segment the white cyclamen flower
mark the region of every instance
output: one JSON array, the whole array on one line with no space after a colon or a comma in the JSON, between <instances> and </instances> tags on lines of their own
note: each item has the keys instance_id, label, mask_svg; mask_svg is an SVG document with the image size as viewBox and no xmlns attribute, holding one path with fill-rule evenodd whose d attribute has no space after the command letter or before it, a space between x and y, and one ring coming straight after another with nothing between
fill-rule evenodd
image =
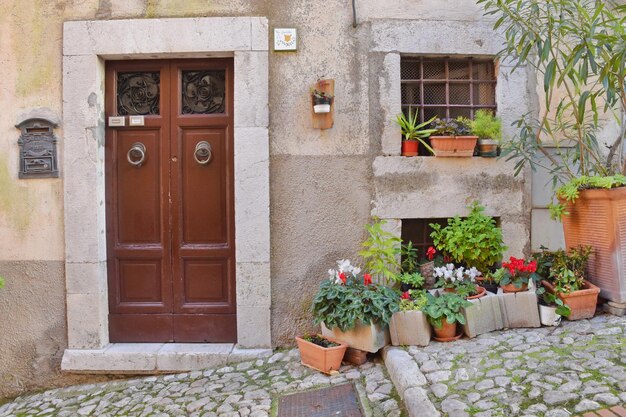
<instances>
[{"instance_id":1,"label":"white cyclamen flower","mask_svg":"<svg viewBox=\"0 0 626 417\"><path fill-rule=\"evenodd\" d=\"M337 263L340 271L345 272L350 272L350 271L352 268L350 261L351 260L344 259L342 260L338 260Z\"/></svg>"},{"instance_id":2,"label":"white cyclamen flower","mask_svg":"<svg viewBox=\"0 0 626 417\"><path fill-rule=\"evenodd\" d=\"M355 276L355 277L361 272L361 268L357 267L353 267L352 272L353 276Z\"/></svg>"}]
</instances>

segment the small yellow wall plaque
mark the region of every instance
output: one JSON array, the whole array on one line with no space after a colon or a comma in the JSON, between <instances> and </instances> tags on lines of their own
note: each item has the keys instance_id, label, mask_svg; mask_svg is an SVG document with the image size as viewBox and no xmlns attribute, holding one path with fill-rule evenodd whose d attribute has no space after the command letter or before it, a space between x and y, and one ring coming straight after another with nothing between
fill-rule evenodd
<instances>
[{"instance_id":1,"label":"small yellow wall plaque","mask_svg":"<svg viewBox=\"0 0 626 417\"><path fill-rule=\"evenodd\" d=\"M274 28L274 51L297 51L297 30L294 28Z\"/></svg>"}]
</instances>

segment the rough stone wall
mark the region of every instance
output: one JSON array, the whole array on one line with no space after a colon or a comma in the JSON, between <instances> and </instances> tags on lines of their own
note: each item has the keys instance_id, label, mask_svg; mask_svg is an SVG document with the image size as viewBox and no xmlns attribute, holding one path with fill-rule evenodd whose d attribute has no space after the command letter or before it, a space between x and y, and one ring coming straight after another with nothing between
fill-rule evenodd
<instances>
[{"instance_id":1,"label":"rough stone wall","mask_svg":"<svg viewBox=\"0 0 626 417\"><path fill-rule=\"evenodd\" d=\"M270 53L270 141L272 253L272 331L274 345L291 344L293 335L311 327L308 305L318 285L336 259L355 256L364 237L363 225L370 219L373 194L372 165L374 156L380 153L380 136L384 117L376 112L380 83L373 78L384 54L369 53L369 20L375 18L397 19L478 20L483 15L472 0L357 0L357 26L353 29L351 3L343 0L38 0L3 0L0 4L0 107L0 220L0 273L7 280L7 287L0 291L0 335L0 398L33 387L74 382L74 377L58 374L58 360L67 343L63 262L63 178L40 180L17 180L17 130L13 126L19 113L37 107L46 107L60 115L62 104L62 23L67 20L256 15L268 17L270 30L276 27L298 27L299 47L296 53ZM323 132L311 128L308 89L320 75L336 79L335 127ZM56 132L60 139L59 158L63 158L63 126Z\"/></svg>"}]
</instances>

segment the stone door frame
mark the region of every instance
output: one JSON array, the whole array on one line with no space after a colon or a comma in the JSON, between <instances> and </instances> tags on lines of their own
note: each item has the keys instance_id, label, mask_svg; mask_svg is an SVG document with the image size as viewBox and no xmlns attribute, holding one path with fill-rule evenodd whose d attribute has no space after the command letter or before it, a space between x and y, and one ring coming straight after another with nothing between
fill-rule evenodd
<instances>
[{"instance_id":1,"label":"stone door frame","mask_svg":"<svg viewBox=\"0 0 626 417\"><path fill-rule=\"evenodd\" d=\"M265 17L216 17L209 18L138 19L98 21L73 21L64 23L63 56L63 152L65 255L67 303L68 350L101 350L109 346L104 171L105 116L104 111L104 64L106 60L234 57L235 228L236 252L237 322L238 348L271 348L270 319L270 243L268 108L268 23Z\"/></svg>"}]
</instances>

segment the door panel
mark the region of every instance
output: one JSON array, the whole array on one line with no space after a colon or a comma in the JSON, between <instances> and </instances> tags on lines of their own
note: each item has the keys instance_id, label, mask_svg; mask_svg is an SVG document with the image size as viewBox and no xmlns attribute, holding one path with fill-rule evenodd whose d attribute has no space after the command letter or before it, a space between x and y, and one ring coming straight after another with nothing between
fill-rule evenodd
<instances>
[{"instance_id":1,"label":"door panel","mask_svg":"<svg viewBox=\"0 0 626 417\"><path fill-rule=\"evenodd\" d=\"M116 160L120 162L117 165L117 197L118 207L117 216L118 244L138 244L147 243L162 244L162 235L161 214L163 209L162 204L162 196L160 191L163 187L161 183L161 175L162 167L160 155L162 150L160 138L160 131L156 130L137 131L133 130L118 131L117 139ZM136 142L145 146L144 157L145 161L139 168L128 163L128 154ZM131 156L136 163L140 158Z\"/></svg>"},{"instance_id":2,"label":"door panel","mask_svg":"<svg viewBox=\"0 0 626 417\"><path fill-rule=\"evenodd\" d=\"M108 262L110 318L110 338L112 342L236 342L236 332L234 210L233 90L233 59L208 60L154 60L106 62L106 116L144 115L145 126L107 128L105 149Z\"/></svg>"},{"instance_id":3,"label":"door panel","mask_svg":"<svg viewBox=\"0 0 626 417\"><path fill-rule=\"evenodd\" d=\"M181 174L181 193L180 198L182 213L181 225L183 234L182 245L197 244L228 244L227 212L229 208L226 199L226 183L228 175L228 150L226 144L227 135L224 129L213 129L192 128L181 131L182 143L182 150L180 158ZM203 142L207 142L211 149L210 161L206 155L198 157L200 163L195 160L196 146ZM201 164L208 160L205 165Z\"/></svg>"}]
</instances>

